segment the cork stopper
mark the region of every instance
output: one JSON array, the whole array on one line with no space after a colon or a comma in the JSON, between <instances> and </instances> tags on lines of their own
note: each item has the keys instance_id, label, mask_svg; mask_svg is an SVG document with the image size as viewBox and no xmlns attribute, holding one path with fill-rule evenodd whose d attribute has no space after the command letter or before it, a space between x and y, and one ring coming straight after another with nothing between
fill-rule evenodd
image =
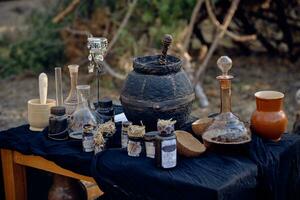
<instances>
[{"instance_id":1,"label":"cork stopper","mask_svg":"<svg viewBox=\"0 0 300 200\"><path fill-rule=\"evenodd\" d=\"M159 59L159 63L162 65L165 65L167 62L166 57L167 59L167 52L173 40L172 36L169 34L165 34L165 35L162 41L162 53Z\"/></svg>"}]
</instances>

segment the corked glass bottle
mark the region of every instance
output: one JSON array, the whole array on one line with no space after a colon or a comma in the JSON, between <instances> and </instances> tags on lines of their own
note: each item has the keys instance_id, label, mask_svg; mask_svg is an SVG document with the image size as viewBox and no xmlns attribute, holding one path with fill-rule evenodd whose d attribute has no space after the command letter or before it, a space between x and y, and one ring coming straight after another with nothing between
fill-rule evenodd
<instances>
[{"instance_id":1,"label":"corked glass bottle","mask_svg":"<svg viewBox=\"0 0 300 200\"><path fill-rule=\"evenodd\" d=\"M241 144L246 143L251 141L251 137L245 124L240 120L238 116L231 112L231 81L233 78L233 76L228 74L228 73L232 66L232 61L228 56L223 56L218 59L217 64L222 73L221 75L217 76L217 80L219 81L220 87L221 106L220 113L215 117L213 122L205 131L202 136L203 139L206 144L214 143L219 144Z\"/></svg>"}]
</instances>

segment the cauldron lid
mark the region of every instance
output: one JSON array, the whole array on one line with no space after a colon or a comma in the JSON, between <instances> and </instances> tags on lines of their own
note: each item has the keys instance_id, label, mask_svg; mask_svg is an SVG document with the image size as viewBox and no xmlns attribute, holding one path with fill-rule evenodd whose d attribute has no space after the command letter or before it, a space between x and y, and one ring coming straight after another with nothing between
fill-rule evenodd
<instances>
[{"instance_id":1,"label":"cauldron lid","mask_svg":"<svg viewBox=\"0 0 300 200\"><path fill-rule=\"evenodd\" d=\"M166 59L167 63L165 64L160 64L159 61L160 55L155 55L153 56L146 56L138 57L134 58L133 63L133 67L135 72L146 74L163 75L173 73L180 71L182 65L182 61L178 58L174 56L168 55L167 55Z\"/></svg>"}]
</instances>

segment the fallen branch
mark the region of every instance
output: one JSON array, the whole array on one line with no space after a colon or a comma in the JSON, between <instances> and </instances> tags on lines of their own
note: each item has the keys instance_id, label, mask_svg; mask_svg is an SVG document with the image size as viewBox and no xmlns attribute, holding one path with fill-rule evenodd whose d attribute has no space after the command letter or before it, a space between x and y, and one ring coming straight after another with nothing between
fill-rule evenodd
<instances>
[{"instance_id":1,"label":"fallen branch","mask_svg":"<svg viewBox=\"0 0 300 200\"><path fill-rule=\"evenodd\" d=\"M225 17L222 27L216 35L211 45L205 58L203 62L198 69L194 80L194 85L196 85L199 81L199 79L201 75L206 69L209 61L219 43L219 42L223 37L229 25L230 24L235 13L239 4L240 0L233 0L229 9Z\"/></svg>"},{"instance_id":2,"label":"fallen branch","mask_svg":"<svg viewBox=\"0 0 300 200\"><path fill-rule=\"evenodd\" d=\"M190 45L190 38L191 38L194 26L195 23L197 18L197 15L204 1L205 0L198 0L193 10L190 20L188 28L185 39L183 46L183 48L187 50L188 48L189 43Z\"/></svg>"},{"instance_id":3,"label":"fallen branch","mask_svg":"<svg viewBox=\"0 0 300 200\"><path fill-rule=\"evenodd\" d=\"M107 47L107 52L109 52L115 43L118 39L121 32L127 24L130 17L131 16L134 9L138 1L139 0L133 0L133 1L129 6L128 10L122 22L113 38L109 44L108 49Z\"/></svg>"},{"instance_id":4,"label":"fallen branch","mask_svg":"<svg viewBox=\"0 0 300 200\"><path fill-rule=\"evenodd\" d=\"M250 41L258 39L257 38L255 34L241 36L234 33L226 29L227 30L224 30L226 35L235 41L239 42L243 42ZM208 14L209 18L213 24L218 28L216 29L223 30L224 28L224 26L222 26L214 14L212 10L211 3L210 5L210 0L205 0L206 9Z\"/></svg>"},{"instance_id":5,"label":"fallen branch","mask_svg":"<svg viewBox=\"0 0 300 200\"><path fill-rule=\"evenodd\" d=\"M55 25L56 24L63 20L64 18L74 10L75 10L78 5L79 5L80 1L81 0L74 0L64 9L66 10L64 10L54 17L52 21Z\"/></svg>"}]
</instances>

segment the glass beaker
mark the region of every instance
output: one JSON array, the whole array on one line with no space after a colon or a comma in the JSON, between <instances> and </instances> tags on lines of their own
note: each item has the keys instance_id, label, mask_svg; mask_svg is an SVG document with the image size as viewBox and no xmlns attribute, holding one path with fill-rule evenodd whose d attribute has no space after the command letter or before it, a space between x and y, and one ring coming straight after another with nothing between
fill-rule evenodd
<instances>
[{"instance_id":1,"label":"glass beaker","mask_svg":"<svg viewBox=\"0 0 300 200\"><path fill-rule=\"evenodd\" d=\"M79 85L75 88L77 88L77 99L78 103L77 104L76 109L72 115L71 120L70 128L72 132L82 132L84 124L88 124L96 126L97 125L95 116L90 108L89 98L90 96L90 86L88 85Z\"/></svg>"},{"instance_id":2,"label":"glass beaker","mask_svg":"<svg viewBox=\"0 0 300 200\"><path fill-rule=\"evenodd\" d=\"M64 104L66 108L66 113L69 115L73 115L71 114L75 111L77 104L77 90L76 90L78 75L78 71L79 65L68 65L69 70L70 74L70 82L71 86L69 94L67 98L65 99Z\"/></svg>"}]
</instances>

